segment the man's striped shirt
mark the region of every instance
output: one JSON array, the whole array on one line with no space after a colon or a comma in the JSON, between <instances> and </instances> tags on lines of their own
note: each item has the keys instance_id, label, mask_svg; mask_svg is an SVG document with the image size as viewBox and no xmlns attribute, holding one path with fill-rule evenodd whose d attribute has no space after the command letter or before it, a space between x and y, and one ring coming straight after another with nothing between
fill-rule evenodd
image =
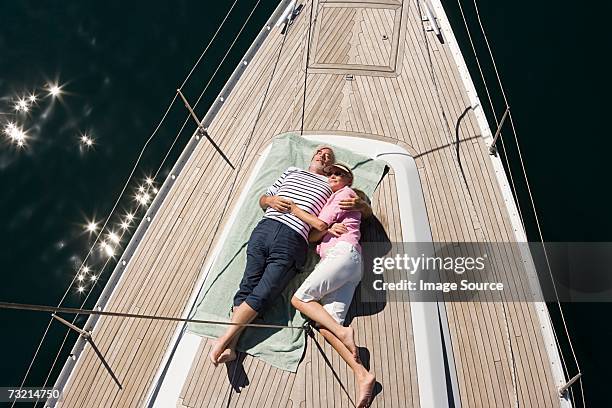
<instances>
[{"instance_id":1,"label":"man's striped shirt","mask_svg":"<svg viewBox=\"0 0 612 408\"><path fill-rule=\"evenodd\" d=\"M295 167L289 167L279 178L273 185L269 187L265 194L270 197L274 195L292 200L302 209L316 216L321 210L331 195L332 191L328 183L327 177L320 175ZM270 207L266 211L264 217L276 220L285 224L300 234L307 241L310 229L309 225L290 213L282 213Z\"/></svg>"}]
</instances>

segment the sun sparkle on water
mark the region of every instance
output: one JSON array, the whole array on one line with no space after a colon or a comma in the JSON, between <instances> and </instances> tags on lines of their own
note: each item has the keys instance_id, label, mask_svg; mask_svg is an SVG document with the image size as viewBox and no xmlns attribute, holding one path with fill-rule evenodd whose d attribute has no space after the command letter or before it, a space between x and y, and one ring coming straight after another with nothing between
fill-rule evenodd
<instances>
[{"instance_id":1,"label":"sun sparkle on water","mask_svg":"<svg viewBox=\"0 0 612 408\"><path fill-rule=\"evenodd\" d=\"M55 97L59 96L62 93L61 88L62 87L57 84L49 84L48 88L49 94L50 96Z\"/></svg>"},{"instance_id":2,"label":"sun sparkle on water","mask_svg":"<svg viewBox=\"0 0 612 408\"><path fill-rule=\"evenodd\" d=\"M107 245L105 249L106 254L110 257L113 257L115 254L115 252L113 248L109 245Z\"/></svg>"},{"instance_id":3,"label":"sun sparkle on water","mask_svg":"<svg viewBox=\"0 0 612 408\"><path fill-rule=\"evenodd\" d=\"M6 96L3 108L7 112L1 114L14 119L0 122L0 134L4 133L9 142L20 147L29 147L30 140L37 140L34 136L27 135L31 129L34 134L40 127L40 123L36 123L38 119L45 120L57 102L64 102L63 97L71 94L64 89L65 84L61 84L57 80L47 81L45 86L14 95ZM114 258L116 253L121 251L121 240L123 236L130 228L136 219L135 213L139 208L131 208L132 212L125 214L117 225L117 230L121 235L114 231L106 231L106 237L97 236L96 244L100 238L99 248L102 253ZM141 206L146 207L158 192L154 178L150 175L146 175L145 179L137 187L136 202ZM87 281L96 282L101 276L93 274L89 266L82 265L77 272L75 280L79 282L76 290L81 293L88 289ZM96 141L87 133L79 133L77 141L83 150L97 145ZM85 220L83 227L86 232L97 234L100 230L100 222ZM38 108L44 111L38 112ZM95 249L92 245L90 250Z\"/></svg>"},{"instance_id":4,"label":"sun sparkle on water","mask_svg":"<svg viewBox=\"0 0 612 408\"><path fill-rule=\"evenodd\" d=\"M120 238L115 232L111 232L109 235L109 239L113 242L115 243L119 243L120 239Z\"/></svg>"}]
</instances>

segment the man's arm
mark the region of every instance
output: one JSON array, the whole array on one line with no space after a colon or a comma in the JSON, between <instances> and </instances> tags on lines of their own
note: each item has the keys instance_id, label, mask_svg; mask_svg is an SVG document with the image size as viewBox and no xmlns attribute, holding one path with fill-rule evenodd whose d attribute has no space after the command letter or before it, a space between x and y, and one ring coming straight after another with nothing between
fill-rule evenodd
<instances>
[{"instance_id":1,"label":"man's arm","mask_svg":"<svg viewBox=\"0 0 612 408\"><path fill-rule=\"evenodd\" d=\"M270 207L280 212L289 212L291 209L291 201L278 196L272 195L270 196L265 194L260 197L259 202L260 207L265 210Z\"/></svg>"},{"instance_id":2,"label":"man's arm","mask_svg":"<svg viewBox=\"0 0 612 408\"><path fill-rule=\"evenodd\" d=\"M291 167L286 170L283 173L266 191L265 194L260 197L259 202L260 207L265 211L269 206L279 212L290 212L290 201L277 196L279 189L283 183L288 174L295 169Z\"/></svg>"}]
</instances>

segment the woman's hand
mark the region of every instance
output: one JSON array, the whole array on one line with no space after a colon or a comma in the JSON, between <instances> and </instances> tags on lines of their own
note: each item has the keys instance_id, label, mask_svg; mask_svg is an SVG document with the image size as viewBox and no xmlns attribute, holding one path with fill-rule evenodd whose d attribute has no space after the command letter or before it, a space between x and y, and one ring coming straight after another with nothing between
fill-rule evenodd
<instances>
[{"instance_id":1,"label":"woman's hand","mask_svg":"<svg viewBox=\"0 0 612 408\"><path fill-rule=\"evenodd\" d=\"M334 223L328 230L328 232L332 235L336 237L338 237L343 234L348 232L347 228L344 224L340 223Z\"/></svg>"},{"instance_id":2,"label":"woman's hand","mask_svg":"<svg viewBox=\"0 0 612 408\"><path fill-rule=\"evenodd\" d=\"M352 210L357 210L359 211L363 205L364 202L360 197L356 196L354 197L345 199L340 201L339 204L340 209L345 210L351 211Z\"/></svg>"},{"instance_id":3,"label":"woman's hand","mask_svg":"<svg viewBox=\"0 0 612 408\"><path fill-rule=\"evenodd\" d=\"M296 214L300 209L295 202L289 199L287 199L287 200L289 204L289 212L294 215L296 215Z\"/></svg>"},{"instance_id":4,"label":"woman's hand","mask_svg":"<svg viewBox=\"0 0 612 408\"><path fill-rule=\"evenodd\" d=\"M363 199L360 195L350 198L339 201L339 207L341 210L352 211L357 211L361 212L363 218L369 218L372 214L372 209L368 202L364 199L366 194L360 193L363 194Z\"/></svg>"}]
</instances>

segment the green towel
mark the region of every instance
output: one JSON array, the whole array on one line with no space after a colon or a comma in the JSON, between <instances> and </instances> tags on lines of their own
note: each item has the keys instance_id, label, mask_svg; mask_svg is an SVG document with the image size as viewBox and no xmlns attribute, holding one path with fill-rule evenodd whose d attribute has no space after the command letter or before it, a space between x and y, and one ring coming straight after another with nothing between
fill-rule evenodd
<instances>
[{"instance_id":1,"label":"green towel","mask_svg":"<svg viewBox=\"0 0 612 408\"><path fill-rule=\"evenodd\" d=\"M306 169L310 161L317 144L294 134L288 133L275 138L270 151L248 194L248 198L239 210L239 221L232 224L228 237L206 279L197 301L195 312L191 317L195 319L222 321L228 321L233 299L243 275L246 262L246 248L251 232L262 217L263 213L258 204L258 199L288 167L293 166ZM248 328L243 332L238 345L238 349L256 357L280 369L296 372L305 347L305 336L303 330L289 329ZM311 250L303 273L299 273L279 298L267 308L256 322L261 323L294 326L303 326L305 318L291 306L290 301L293 294L318 261L316 254ZM355 177L354 187L363 191L366 195L371 196L382 176L385 165L382 161L371 159L332 145L337 159L351 166ZM188 330L193 333L210 338L218 338L228 326L204 324L188 324Z\"/></svg>"}]
</instances>

